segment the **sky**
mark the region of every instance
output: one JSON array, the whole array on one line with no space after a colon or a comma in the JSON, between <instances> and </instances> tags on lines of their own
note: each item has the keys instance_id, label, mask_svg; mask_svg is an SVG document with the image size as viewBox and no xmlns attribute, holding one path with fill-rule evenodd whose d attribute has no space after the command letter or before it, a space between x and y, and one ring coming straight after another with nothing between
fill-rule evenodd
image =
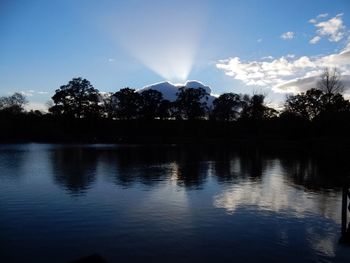
<instances>
[{"instance_id":1,"label":"sky","mask_svg":"<svg viewBox=\"0 0 350 263\"><path fill-rule=\"evenodd\" d=\"M267 95L267 102L273 106L280 107L286 95L300 92L315 86L319 75L325 67L337 67L342 75L344 84L349 87L344 96L350 96L350 0L295 0L291 1L225 0L179 0L175 1L159 0L90 1L70 0L51 1L43 0L0 0L0 96L8 96L15 92L22 92L29 100L29 107L43 109L57 89L75 77L87 78L99 91L114 92L126 86L137 89L159 82L184 83L188 80L197 80L210 87L213 94L218 95L227 92L251 94L261 92Z\"/></svg>"}]
</instances>

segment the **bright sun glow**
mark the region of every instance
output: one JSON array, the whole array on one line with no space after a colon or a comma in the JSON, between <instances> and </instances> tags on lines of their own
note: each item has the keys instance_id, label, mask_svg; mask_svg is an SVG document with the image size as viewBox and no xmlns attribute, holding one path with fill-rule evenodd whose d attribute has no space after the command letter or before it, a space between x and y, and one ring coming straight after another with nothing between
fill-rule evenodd
<instances>
[{"instance_id":1,"label":"bright sun glow","mask_svg":"<svg viewBox=\"0 0 350 263\"><path fill-rule=\"evenodd\" d=\"M165 79L173 81L185 81L192 69L200 37L201 29L203 28L204 8L199 2L194 2L190 4L184 2L183 5L179 5L176 0L176 4L166 3L167 4L148 5L151 7L141 9L136 6L128 7L133 10L119 11L109 23L114 24L112 32L119 45L123 46L129 53L140 61L150 69ZM182 10L178 7L182 6Z\"/></svg>"}]
</instances>

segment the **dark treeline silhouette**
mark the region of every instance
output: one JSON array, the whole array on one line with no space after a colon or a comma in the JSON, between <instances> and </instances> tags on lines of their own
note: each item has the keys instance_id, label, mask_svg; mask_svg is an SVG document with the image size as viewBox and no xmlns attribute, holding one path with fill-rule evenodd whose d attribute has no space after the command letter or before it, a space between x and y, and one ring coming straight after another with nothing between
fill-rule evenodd
<instances>
[{"instance_id":1,"label":"dark treeline silhouette","mask_svg":"<svg viewBox=\"0 0 350 263\"><path fill-rule=\"evenodd\" d=\"M25 111L26 99L22 94L16 93L7 97L0 97L0 122L2 127L0 133L2 141L33 141L130 142L167 142L220 141L225 142L246 139L251 142L252 138L282 140L293 139L301 140L305 139L326 138L333 140L337 138L344 138L350 133L350 102L344 98L342 94L344 88L338 70L326 68L320 77L317 85L313 88L304 92L286 97L284 109L280 112L266 105L264 94L245 95L232 93L224 93L209 103L209 95L204 88L179 88L175 102L166 100L161 92L150 89L139 92L130 88L124 88L114 93L103 93L93 87L87 79L75 78L55 91L48 113L37 111Z\"/></svg>"}]
</instances>

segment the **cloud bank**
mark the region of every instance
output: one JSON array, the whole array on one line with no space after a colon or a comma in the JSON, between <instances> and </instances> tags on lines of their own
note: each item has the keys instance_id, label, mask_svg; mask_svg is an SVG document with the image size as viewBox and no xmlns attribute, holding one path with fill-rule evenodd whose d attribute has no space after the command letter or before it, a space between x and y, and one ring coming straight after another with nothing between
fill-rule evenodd
<instances>
[{"instance_id":1,"label":"cloud bank","mask_svg":"<svg viewBox=\"0 0 350 263\"><path fill-rule=\"evenodd\" d=\"M245 61L238 57L232 57L227 59L219 60L216 64L217 68L223 70L225 74L241 81L248 86L266 87L277 93L298 93L316 87L319 76L323 71L325 67L333 68L337 67L342 75L342 80L346 89L350 89L350 36L347 45L340 51L326 55L312 56L303 56L297 57L291 54L275 58L271 56L265 56L258 60ZM323 13L314 18L309 20L309 23L313 24L316 30L314 35L309 41L310 44L316 44L323 38L333 42L338 42L347 36L345 25L343 23L343 13L340 13L330 19L328 13ZM290 40L294 38L295 32L289 31L282 34L280 38L284 40ZM349 92L345 96L350 96Z\"/></svg>"},{"instance_id":2,"label":"cloud bank","mask_svg":"<svg viewBox=\"0 0 350 263\"><path fill-rule=\"evenodd\" d=\"M281 93L297 93L315 87L318 77L322 72L325 67L337 67L342 74L345 88L350 88L349 78L350 80L350 41L345 48L339 52L327 55L314 57L306 56L296 57L293 55L288 55L273 59L272 60L267 58L253 61L243 61L238 57L234 57L218 61L216 67L224 71L226 75L230 76L237 80L240 80L248 86L270 87L274 92Z\"/></svg>"}]
</instances>

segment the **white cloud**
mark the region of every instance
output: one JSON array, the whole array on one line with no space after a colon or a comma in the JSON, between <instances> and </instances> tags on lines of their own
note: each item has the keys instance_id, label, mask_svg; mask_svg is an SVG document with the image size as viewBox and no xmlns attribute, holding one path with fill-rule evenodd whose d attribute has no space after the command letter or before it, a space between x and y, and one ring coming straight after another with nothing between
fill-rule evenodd
<instances>
[{"instance_id":1,"label":"white cloud","mask_svg":"<svg viewBox=\"0 0 350 263\"><path fill-rule=\"evenodd\" d=\"M345 35L345 25L344 27L342 18L343 14L341 13L339 14L338 14L334 17L328 20L319 22L319 18L324 18L328 16L328 14L322 14L318 15L316 19L310 19L309 22L313 24L317 28L316 35L316 36L311 39L309 43L313 44L317 43L322 37L328 38L327 39L332 42L337 42L341 40Z\"/></svg>"},{"instance_id":2,"label":"white cloud","mask_svg":"<svg viewBox=\"0 0 350 263\"><path fill-rule=\"evenodd\" d=\"M325 67L337 67L343 75L343 78L345 86L350 88L350 64L350 41L345 48L340 52L322 56L311 57L307 56L296 57L294 56L288 55L268 61L264 60L248 61L242 61L239 57L235 57L219 61L216 65L216 67L223 70L225 74L232 77L237 80L240 80L247 85L266 87L271 88L274 92L281 93L295 93L306 90L312 87L315 87L318 77Z\"/></svg>"},{"instance_id":3,"label":"white cloud","mask_svg":"<svg viewBox=\"0 0 350 263\"><path fill-rule=\"evenodd\" d=\"M256 40L258 41L256 42L260 43L264 40L261 38L260 38Z\"/></svg>"},{"instance_id":4,"label":"white cloud","mask_svg":"<svg viewBox=\"0 0 350 263\"><path fill-rule=\"evenodd\" d=\"M316 36L312 38L309 42L311 44L315 44L321 40L321 37L320 36Z\"/></svg>"},{"instance_id":5,"label":"white cloud","mask_svg":"<svg viewBox=\"0 0 350 263\"><path fill-rule=\"evenodd\" d=\"M294 32L289 31L284 33L280 36L280 37L285 40L290 40L294 38Z\"/></svg>"},{"instance_id":6,"label":"white cloud","mask_svg":"<svg viewBox=\"0 0 350 263\"><path fill-rule=\"evenodd\" d=\"M320 14L316 17L319 18L324 18L328 16L328 13L322 13L324 14Z\"/></svg>"},{"instance_id":7,"label":"white cloud","mask_svg":"<svg viewBox=\"0 0 350 263\"><path fill-rule=\"evenodd\" d=\"M46 91L39 91L31 90L27 90L25 91L21 91L20 93L25 96L30 97L32 97L36 95L45 95L49 93Z\"/></svg>"},{"instance_id":8,"label":"white cloud","mask_svg":"<svg viewBox=\"0 0 350 263\"><path fill-rule=\"evenodd\" d=\"M266 56L260 58L263 60L273 60L274 58L275 57L268 55L270 56Z\"/></svg>"},{"instance_id":9,"label":"white cloud","mask_svg":"<svg viewBox=\"0 0 350 263\"><path fill-rule=\"evenodd\" d=\"M318 22L316 21L321 18L324 18L328 16L328 13L323 13L321 14L320 14L315 18L309 20L309 24L310 23L314 24Z\"/></svg>"},{"instance_id":10,"label":"white cloud","mask_svg":"<svg viewBox=\"0 0 350 263\"><path fill-rule=\"evenodd\" d=\"M116 60L113 58L108 58L108 62L114 62Z\"/></svg>"},{"instance_id":11,"label":"white cloud","mask_svg":"<svg viewBox=\"0 0 350 263\"><path fill-rule=\"evenodd\" d=\"M33 95L34 90L33 92L33 90L30 90L26 91L21 91L20 93L24 96L28 97L32 97Z\"/></svg>"},{"instance_id":12,"label":"white cloud","mask_svg":"<svg viewBox=\"0 0 350 263\"><path fill-rule=\"evenodd\" d=\"M208 106L211 106L213 101L214 100L216 96L211 93L211 89L210 87L205 85L201 82L196 80L189 80L185 82L187 83L180 83L174 84L168 81L156 83L146 86L141 89L137 90L137 92L142 92L142 91L151 89L156 90L162 93L164 98L170 101L175 101L177 97L177 93L181 87L192 88L203 88L209 95L208 102L207 100Z\"/></svg>"},{"instance_id":13,"label":"white cloud","mask_svg":"<svg viewBox=\"0 0 350 263\"><path fill-rule=\"evenodd\" d=\"M287 82L275 87L274 90L278 92L285 92L290 91L294 93L299 93L297 92L305 91L312 88L315 88L319 79L319 75L314 76L295 79ZM349 88L350 86L350 75L343 75L342 77L342 81L345 87Z\"/></svg>"},{"instance_id":14,"label":"white cloud","mask_svg":"<svg viewBox=\"0 0 350 263\"><path fill-rule=\"evenodd\" d=\"M310 18L309 23L315 24L317 21L316 19L311 19Z\"/></svg>"}]
</instances>

